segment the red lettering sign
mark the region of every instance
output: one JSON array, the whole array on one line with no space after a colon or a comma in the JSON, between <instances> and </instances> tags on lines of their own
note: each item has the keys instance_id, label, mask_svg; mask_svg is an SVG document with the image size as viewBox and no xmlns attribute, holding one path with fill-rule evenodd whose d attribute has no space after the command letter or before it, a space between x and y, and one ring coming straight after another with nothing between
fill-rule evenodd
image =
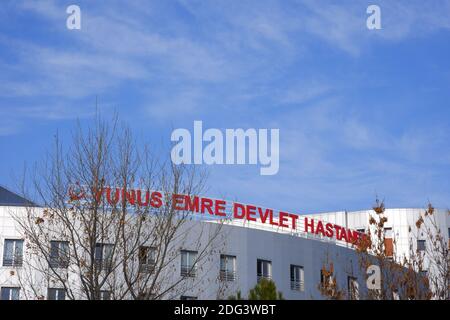
<instances>
[{"instance_id":1,"label":"red lettering sign","mask_svg":"<svg viewBox=\"0 0 450 320\"><path fill-rule=\"evenodd\" d=\"M158 191L147 191L106 187L98 190L92 190L92 195L90 198L87 191L88 189L77 184L69 188L69 195L70 201L81 201L85 199L91 198L98 202L102 201L102 197L110 206L125 205L159 208L163 205L163 194ZM258 222L284 228L297 229L297 222L300 217L299 215L281 211L276 215L272 209L264 208L253 205L247 205L235 202L232 206L232 217L235 219L243 219L254 222ZM183 194L172 194L171 201L174 210L205 214L223 217L227 217L227 202L224 200L213 199L205 197L185 195ZM356 244L359 240L364 239L365 235L353 230L347 229L335 224L322 222L322 221L304 217L304 231L313 234L335 239L349 243Z\"/></svg>"}]
</instances>

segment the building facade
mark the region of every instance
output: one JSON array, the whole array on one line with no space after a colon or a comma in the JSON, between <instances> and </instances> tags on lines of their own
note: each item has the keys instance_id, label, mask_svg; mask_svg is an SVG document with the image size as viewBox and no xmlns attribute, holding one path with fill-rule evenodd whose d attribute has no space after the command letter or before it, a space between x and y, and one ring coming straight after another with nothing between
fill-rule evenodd
<instances>
[{"instance_id":1,"label":"building facade","mask_svg":"<svg viewBox=\"0 0 450 320\"><path fill-rule=\"evenodd\" d=\"M185 235L183 241L173 245L174 257L173 262L167 269L168 286L173 282L180 282L176 290L168 291L161 299L225 299L241 291L243 298L263 278L272 279L285 299L324 299L319 289L321 283L329 280L322 270L331 266L333 276L338 286L345 294L345 298L356 299L367 290L364 274L360 266L358 256L350 242L324 236L314 231L318 221L337 225L363 233L368 231L370 227L368 221L374 210L353 212L337 212L307 215L298 223L296 229L287 229L264 224L259 221L231 220L221 225L220 237L216 239L205 260L195 262L203 243L208 241L207 235L217 229L219 224L217 220L190 221L179 232ZM49 277L42 275L33 275L26 271L27 259L34 258L26 255L27 243L16 218L25 212L26 200L3 189L2 200L0 204L0 276L1 298L6 300L21 299L41 299L62 300L70 298L63 288L54 285ZM385 214L388 218L385 229L387 239L395 239L398 254L407 256L411 245L418 247L430 245L411 238L409 228L414 226L423 209L386 209ZM61 239L52 239L49 264L56 263L56 267L69 274L68 281L77 281L77 270L71 267L68 260L61 259L61 254L67 252L68 242ZM435 215L448 243L449 232L449 217L446 210L437 210ZM38 277L40 285L39 294L35 289L28 288L23 279L29 277ZM95 253L97 259L102 262L108 251L108 246L100 242ZM151 251L145 251L145 259L140 266L151 267L155 262ZM115 299L114 292L105 288L101 293L101 299ZM71 298L84 298L80 295Z\"/></svg>"}]
</instances>

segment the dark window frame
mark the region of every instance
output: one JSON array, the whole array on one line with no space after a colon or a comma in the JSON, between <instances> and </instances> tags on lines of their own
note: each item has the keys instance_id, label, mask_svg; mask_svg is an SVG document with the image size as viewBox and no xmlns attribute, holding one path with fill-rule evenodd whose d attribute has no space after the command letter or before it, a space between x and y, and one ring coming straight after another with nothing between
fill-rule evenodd
<instances>
[{"instance_id":1,"label":"dark window frame","mask_svg":"<svg viewBox=\"0 0 450 320\"><path fill-rule=\"evenodd\" d=\"M358 280L356 277L352 276L348 276L347 279L347 283L348 295L350 300L359 300L360 298L360 292ZM352 285L356 283L356 286Z\"/></svg>"},{"instance_id":2,"label":"dark window frame","mask_svg":"<svg viewBox=\"0 0 450 320\"><path fill-rule=\"evenodd\" d=\"M59 301L66 300L66 290L63 288L48 288L47 293L47 300L52 300ZM61 296L62 294L62 298Z\"/></svg>"},{"instance_id":3,"label":"dark window frame","mask_svg":"<svg viewBox=\"0 0 450 320\"><path fill-rule=\"evenodd\" d=\"M237 259L238 258L234 255L221 254L220 257L220 274L219 276L221 281L235 281L236 279ZM228 259L233 260L232 269L233 270L228 270L227 265L228 267ZM222 263L223 260L225 260L225 263Z\"/></svg>"},{"instance_id":4,"label":"dark window frame","mask_svg":"<svg viewBox=\"0 0 450 320\"><path fill-rule=\"evenodd\" d=\"M107 290L101 290L100 293L100 299L103 300L111 300L111 291Z\"/></svg>"},{"instance_id":5,"label":"dark window frame","mask_svg":"<svg viewBox=\"0 0 450 320\"><path fill-rule=\"evenodd\" d=\"M193 300L198 300L198 297L194 296L186 296L182 295L181 297L180 295L180 300L184 301Z\"/></svg>"},{"instance_id":6,"label":"dark window frame","mask_svg":"<svg viewBox=\"0 0 450 320\"><path fill-rule=\"evenodd\" d=\"M417 242L416 247L417 245L417 251L421 252L425 252L426 250L426 240L422 239L418 239Z\"/></svg>"},{"instance_id":7,"label":"dark window frame","mask_svg":"<svg viewBox=\"0 0 450 320\"><path fill-rule=\"evenodd\" d=\"M156 265L156 259L157 249L156 247L148 246L140 246L138 256L139 254L139 268L141 272L153 272Z\"/></svg>"},{"instance_id":8,"label":"dark window frame","mask_svg":"<svg viewBox=\"0 0 450 320\"><path fill-rule=\"evenodd\" d=\"M112 268L113 259L113 255L114 245L109 243L96 243L95 245L95 249L94 254L95 264L98 269L110 271ZM109 251L109 256L107 256L106 252L106 248L111 248L110 253Z\"/></svg>"},{"instance_id":9,"label":"dark window frame","mask_svg":"<svg viewBox=\"0 0 450 320\"><path fill-rule=\"evenodd\" d=\"M20 292L21 288L19 287L6 286L0 288L0 300L10 301L15 300L20 300ZM13 299L13 291L16 290L17 290L17 299ZM8 292L8 296L7 299L3 299L6 294L6 292Z\"/></svg>"},{"instance_id":10,"label":"dark window frame","mask_svg":"<svg viewBox=\"0 0 450 320\"><path fill-rule=\"evenodd\" d=\"M290 284L291 290L303 292L304 290L304 267L300 265L295 265L291 264L290 267ZM298 269L299 271L299 277L300 278L296 279L296 274L295 270Z\"/></svg>"},{"instance_id":11,"label":"dark window frame","mask_svg":"<svg viewBox=\"0 0 450 320\"><path fill-rule=\"evenodd\" d=\"M257 279L258 283L261 279L265 279L270 280L272 279L272 262L271 260L261 259L257 259ZM265 265L269 266L268 267L267 270L267 274L265 274L265 270L263 270Z\"/></svg>"},{"instance_id":12,"label":"dark window frame","mask_svg":"<svg viewBox=\"0 0 450 320\"><path fill-rule=\"evenodd\" d=\"M50 241L50 252L49 263L52 268L60 268L64 269L68 268L70 259L70 254L69 241L61 241L53 240L55 241ZM61 245L65 245L67 246L67 250L65 251L61 249ZM56 250L55 248L56 245Z\"/></svg>"},{"instance_id":13,"label":"dark window frame","mask_svg":"<svg viewBox=\"0 0 450 320\"><path fill-rule=\"evenodd\" d=\"M23 265L23 249L24 241L23 239L7 238L8 239L4 239L3 250L3 257L2 266L7 267L22 267ZM7 252L6 247L8 242L9 243L12 242L13 244L12 257L8 257L6 256ZM20 244L20 253L17 252L18 244Z\"/></svg>"},{"instance_id":14,"label":"dark window frame","mask_svg":"<svg viewBox=\"0 0 450 320\"><path fill-rule=\"evenodd\" d=\"M181 274L181 276L186 277L196 277L197 271L197 259L198 251L190 250L186 250L184 249L180 251ZM183 255L187 255L186 259L188 263L187 264L183 264ZM191 255L194 256L194 260L193 264L190 264L190 259Z\"/></svg>"}]
</instances>

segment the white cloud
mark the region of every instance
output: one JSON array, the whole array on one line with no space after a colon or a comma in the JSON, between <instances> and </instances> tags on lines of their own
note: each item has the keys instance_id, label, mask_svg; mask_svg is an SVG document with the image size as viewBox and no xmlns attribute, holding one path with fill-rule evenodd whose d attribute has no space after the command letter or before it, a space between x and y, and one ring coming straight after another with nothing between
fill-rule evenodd
<instances>
[{"instance_id":1,"label":"white cloud","mask_svg":"<svg viewBox=\"0 0 450 320\"><path fill-rule=\"evenodd\" d=\"M167 90L162 93L157 94L153 97L151 105L144 106L144 110L153 120L164 121L171 120L176 121L187 116L191 116L196 113L198 114L204 109L204 102L202 101L205 95L202 89L197 87L189 86L187 87L178 87Z\"/></svg>"},{"instance_id":2,"label":"white cloud","mask_svg":"<svg viewBox=\"0 0 450 320\"><path fill-rule=\"evenodd\" d=\"M285 90L281 93L277 100L283 104L294 104L299 106L309 101L319 98L321 98L332 90L331 86L321 81L313 80L305 81L291 85Z\"/></svg>"},{"instance_id":3,"label":"white cloud","mask_svg":"<svg viewBox=\"0 0 450 320\"><path fill-rule=\"evenodd\" d=\"M8 136L13 135L19 132L23 129L23 123L20 121L13 119L5 117L1 117L0 120L0 136Z\"/></svg>"}]
</instances>

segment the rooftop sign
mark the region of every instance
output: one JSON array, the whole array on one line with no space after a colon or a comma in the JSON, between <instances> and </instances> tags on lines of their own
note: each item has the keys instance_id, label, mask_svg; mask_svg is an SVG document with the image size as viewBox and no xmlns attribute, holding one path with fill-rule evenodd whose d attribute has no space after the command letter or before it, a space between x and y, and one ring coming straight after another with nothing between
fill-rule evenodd
<instances>
[{"instance_id":1,"label":"rooftop sign","mask_svg":"<svg viewBox=\"0 0 450 320\"><path fill-rule=\"evenodd\" d=\"M278 211L253 205L236 202L231 202L221 199L215 199L194 195L178 194L174 194L163 196L162 192L156 191L128 189L106 187L93 193L92 191L93 196L89 196L87 189L79 186L69 188L69 196L72 201L78 201L84 199L95 197L98 202L105 201L111 206L115 206L124 204L128 206L148 207L159 208L165 203L172 206L176 211L187 211L202 215L208 215L213 217L239 219L267 224L274 226L296 230L303 228L305 232L325 237L334 238L339 241L344 241L348 243L354 243L364 236L362 233L334 224L312 219L298 214L282 211Z\"/></svg>"}]
</instances>

